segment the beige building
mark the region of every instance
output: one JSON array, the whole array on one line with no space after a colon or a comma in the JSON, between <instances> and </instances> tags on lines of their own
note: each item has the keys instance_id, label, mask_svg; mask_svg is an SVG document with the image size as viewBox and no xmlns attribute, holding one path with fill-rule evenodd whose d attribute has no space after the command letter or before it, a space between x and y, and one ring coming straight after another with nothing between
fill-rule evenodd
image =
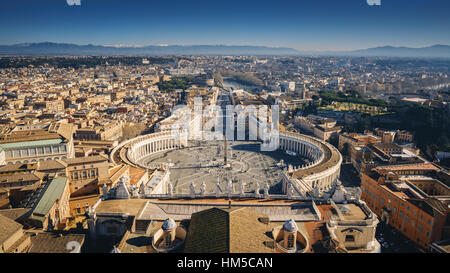
<instances>
[{"instance_id":1,"label":"beige building","mask_svg":"<svg viewBox=\"0 0 450 273\"><path fill-rule=\"evenodd\" d=\"M67 225L67 220L70 216L69 201L70 195L68 179L62 176L61 177L57 177L50 181L48 185L45 189L43 194L38 194L36 203L31 201L28 205L31 209L31 213L29 217L26 221L29 225L36 228L40 228L44 230L62 229Z\"/></svg>"},{"instance_id":2,"label":"beige building","mask_svg":"<svg viewBox=\"0 0 450 273\"><path fill-rule=\"evenodd\" d=\"M97 140L102 141L106 140L113 141L119 139L122 135L122 130L123 126L121 122L113 121L102 125L89 126L84 128L77 129L74 136L75 140Z\"/></svg>"},{"instance_id":3,"label":"beige building","mask_svg":"<svg viewBox=\"0 0 450 273\"><path fill-rule=\"evenodd\" d=\"M414 138L414 135L411 133L407 131L403 130L397 132L395 138L396 142L401 143L412 143Z\"/></svg>"},{"instance_id":4,"label":"beige building","mask_svg":"<svg viewBox=\"0 0 450 273\"><path fill-rule=\"evenodd\" d=\"M368 133L366 134L349 133L339 134L339 139L338 146L339 150L345 153L346 152L350 153L350 147L363 146L365 146L372 143L380 143L381 139L378 137ZM349 151L344 151L347 144L348 146Z\"/></svg>"},{"instance_id":5,"label":"beige building","mask_svg":"<svg viewBox=\"0 0 450 273\"><path fill-rule=\"evenodd\" d=\"M74 151L72 135L72 129L71 125L62 123L54 123L49 125L45 125L40 128L17 127L17 128L10 131L7 134L0 136L0 150L5 151L5 158L4 162L7 164L18 163L34 163L45 160L54 160L70 158L74 156Z\"/></svg>"},{"instance_id":6,"label":"beige building","mask_svg":"<svg viewBox=\"0 0 450 273\"><path fill-rule=\"evenodd\" d=\"M24 233L23 226L15 221L11 219L0 214L0 253L22 253L26 252L29 248L31 243L30 236Z\"/></svg>"},{"instance_id":7,"label":"beige building","mask_svg":"<svg viewBox=\"0 0 450 273\"><path fill-rule=\"evenodd\" d=\"M296 117L294 121L295 126L306 133L312 134L316 137L322 140L327 140L334 136L337 136L342 129L342 127L336 125L336 120L329 118L320 117L320 116L309 115L306 117Z\"/></svg>"},{"instance_id":8,"label":"beige building","mask_svg":"<svg viewBox=\"0 0 450 273\"><path fill-rule=\"evenodd\" d=\"M66 160L67 166L66 170L69 181L71 196L73 197L87 194L98 193L99 188L99 184L101 185L108 182L110 177L108 169L108 159L102 156L90 156L92 157L79 158L75 158Z\"/></svg>"},{"instance_id":9,"label":"beige building","mask_svg":"<svg viewBox=\"0 0 450 273\"><path fill-rule=\"evenodd\" d=\"M338 204L321 202L317 204L313 201L288 201L284 200L243 198L228 200L207 197L193 200L180 199L175 202L165 199L126 199L101 201L89 214L88 223L90 235L94 238L122 238L115 251L123 253L144 252L148 253L169 252L200 253L328 253L332 252L353 253L362 253L379 252L380 246L374 237L378 219L363 202L353 201ZM302 209L302 214L297 213L295 209ZM129 242L140 241L139 245Z\"/></svg>"}]
</instances>

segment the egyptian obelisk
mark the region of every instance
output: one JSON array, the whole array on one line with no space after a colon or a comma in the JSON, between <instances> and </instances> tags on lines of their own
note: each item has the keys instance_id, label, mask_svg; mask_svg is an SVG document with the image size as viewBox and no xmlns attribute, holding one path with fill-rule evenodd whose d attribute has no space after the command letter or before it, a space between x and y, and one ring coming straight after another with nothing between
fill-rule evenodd
<instances>
[{"instance_id":1,"label":"egyptian obelisk","mask_svg":"<svg viewBox=\"0 0 450 273\"><path fill-rule=\"evenodd\" d=\"M225 134L224 137L224 166L227 166L228 162L227 164L227 153L228 155L227 140Z\"/></svg>"}]
</instances>

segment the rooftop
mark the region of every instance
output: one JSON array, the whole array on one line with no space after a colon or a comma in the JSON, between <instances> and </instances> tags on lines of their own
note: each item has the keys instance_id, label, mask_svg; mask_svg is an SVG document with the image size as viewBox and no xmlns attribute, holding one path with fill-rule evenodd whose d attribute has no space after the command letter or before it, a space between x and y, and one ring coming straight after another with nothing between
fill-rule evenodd
<instances>
[{"instance_id":1,"label":"rooftop","mask_svg":"<svg viewBox=\"0 0 450 273\"><path fill-rule=\"evenodd\" d=\"M2 244L12 236L15 232L19 231L22 227L22 225L7 217L0 214L0 244Z\"/></svg>"},{"instance_id":2,"label":"rooftop","mask_svg":"<svg viewBox=\"0 0 450 273\"><path fill-rule=\"evenodd\" d=\"M68 181L66 177L55 177L50 183L47 187L44 193L40 199L37 205L33 210L32 214L31 219L42 220L49 211L56 201L61 199L63 193Z\"/></svg>"},{"instance_id":3,"label":"rooftop","mask_svg":"<svg viewBox=\"0 0 450 273\"><path fill-rule=\"evenodd\" d=\"M70 253L75 249L70 248L69 242L75 242L82 246L85 239L85 235L81 234L65 234L67 235L60 234L56 234L48 232L43 232L31 237L31 247L29 251L31 253Z\"/></svg>"},{"instance_id":4,"label":"rooftop","mask_svg":"<svg viewBox=\"0 0 450 273\"><path fill-rule=\"evenodd\" d=\"M418 164L393 165L376 167L375 170L378 171L386 171L384 172L393 171L404 171L415 170L434 171L439 171L440 169L433 164L431 163L422 163Z\"/></svg>"},{"instance_id":5,"label":"rooftop","mask_svg":"<svg viewBox=\"0 0 450 273\"><path fill-rule=\"evenodd\" d=\"M101 162L106 161L109 159L103 156L99 155L97 156L93 156L83 157L77 158L65 159L65 162L69 165L85 164Z\"/></svg>"},{"instance_id":6,"label":"rooftop","mask_svg":"<svg viewBox=\"0 0 450 273\"><path fill-rule=\"evenodd\" d=\"M36 139L36 140L23 141L11 142L6 142L0 143L0 147L4 149L12 149L28 147L42 146L46 146L59 144L63 142L63 139L59 138L59 135L58 138L41 140Z\"/></svg>"},{"instance_id":7,"label":"rooftop","mask_svg":"<svg viewBox=\"0 0 450 273\"><path fill-rule=\"evenodd\" d=\"M266 234L272 230L268 225L258 220L267 216L249 208L236 208L226 209L212 208L193 214L192 216L185 245L184 252L189 253L261 253L276 252L275 248L269 248L264 244L272 239Z\"/></svg>"}]
</instances>

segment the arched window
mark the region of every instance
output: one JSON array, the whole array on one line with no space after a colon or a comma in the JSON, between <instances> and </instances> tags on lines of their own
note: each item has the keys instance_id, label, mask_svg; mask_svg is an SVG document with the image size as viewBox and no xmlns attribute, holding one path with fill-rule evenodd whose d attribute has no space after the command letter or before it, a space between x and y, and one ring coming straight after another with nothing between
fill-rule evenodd
<instances>
[{"instance_id":1,"label":"arched window","mask_svg":"<svg viewBox=\"0 0 450 273\"><path fill-rule=\"evenodd\" d=\"M354 235L346 235L345 240L347 242L355 242L355 238Z\"/></svg>"}]
</instances>

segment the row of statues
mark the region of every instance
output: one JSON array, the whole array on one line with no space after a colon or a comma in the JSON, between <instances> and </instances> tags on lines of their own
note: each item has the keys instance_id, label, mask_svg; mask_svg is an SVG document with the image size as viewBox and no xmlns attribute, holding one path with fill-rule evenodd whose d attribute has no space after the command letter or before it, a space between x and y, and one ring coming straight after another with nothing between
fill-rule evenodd
<instances>
[{"instance_id":1,"label":"row of statues","mask_svg":"<svg viewBox=\"0 0 450 273\"><path fill-rule=\"evenodd\" d=\"M338 202L342 202L350 199L346 191L342 185L340 181L337 181L333 188L333 193L331 197ZM230 196L234 194L234 189L232 181L228 180L225 191L222 191L219 182L216 183L215 193L216 197L220 197L224 195ZM269 192L270 186L267 182L264 186L263 190L263 194L260 193L260 187L259 183L256 183L256 187L253 196L258 198L261 197L265 198L269 198ZM200 195L201 196L206 194L206 184L203 182L200 186L200 192L201 193L197 194L195 188L195 184L193 181L190 185L190 195L193 197ZM249 196L245 192L246 182L240 182L239 187L239 191L238 193L240 197ZM293 186L289 184L286 190L286 195L288 199L291 199L294 195L295 190ZM317 186L313 188L313 196L317 198L321 196L321 192ZM361 196L361 189L357 188L354 199L359 201ZM173 186L169 181L168 186L168 193L171 197L173 194Z\"/></svg>"},{"instance_id":2,"label":"row of statues","mask_svg":"<svg viewBox=\"0 0 450 273\"><path fill-rule=\"evenodd\" d=\"M216 197L222 196L224 193L230 196L235 193L232 181L229 179L226 185L226 190L223 192L218 181L216 184L215 191ZM245 190L246 182L240 182L239 186L239 190L238 194L242 197L246 195ZM263 197L268 198L269 194L270 187L269 183L265 183L263 190ZM194 182L192 182L189 187L189 194L193 197L197 195ZM167 194L172 197L174 193L173 185L168 181L167 188ZM200 186L200 191L199 195L206 195L206 184L203 182ZM260 190L260 186L257 181L256 187L253 194L257 197L261 197Z\"/></svg>"},{"instance_id":3,"label":"row of statues","mask_svg":"<svg viewBox=\"0 0 450 273\"><path fill-rule=\"evenodd\" d=\"M315 164L314 162L312 162L298 166L294 166L290 164L289 164L287 168L285 167L283 170L283 171L291 173L301 169L309 167Z\"/></svg>"}]
</instances>

